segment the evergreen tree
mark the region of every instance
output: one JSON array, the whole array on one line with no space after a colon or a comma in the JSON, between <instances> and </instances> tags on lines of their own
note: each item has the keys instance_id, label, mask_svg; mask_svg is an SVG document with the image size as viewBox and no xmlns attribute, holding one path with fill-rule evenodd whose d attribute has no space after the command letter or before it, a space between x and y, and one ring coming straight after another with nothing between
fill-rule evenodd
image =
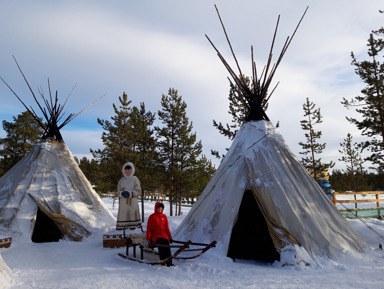
<instances>
[{"instance_id":1,"label":"evergreen tree","mask_svg":"<svg viewBox=\"0 0 384 289\"><path fill-rule=\"evenodd\" d=\"M4 175L11 168L24 157L29 150L38 142L42 135L43 131L40 126L28 111L26 111L13 118L13 122L2 121L3 127L7 137L0 139L0 176Z\"/></svg>"},{"instance_id":2,"label":"evergreen tree","mask_svg":"<svg viewBox=\"0 0 384 289\"><path fill-rule=\"evenodd\" d=\"M229 100L229 109L228 113L232 116L231 124L227 124L223 125L220 121L219 123L213 120L213 126L219 130L219 133L225 136L231 140L233 140L246 118L248 114L247 106L244 103L244 98L238 88L230 81L230 88L228 100ZM224 157L224 155L220 156L218 151L214 150L211 150L211 154L220 159ZM245 81L249 85L250 81L249 77L244 77Z\"/></svg>"},{"instance_id":3,"label":"evergreen tree","mask_svg":"<svg viewBox=\"0 0 384 289\"><path fill-rule=\"evenodd\" d=\"M158 144L159 154L164 166L165 173L164 178L165 189L169 191L170 209L170 215L173 216L173 203L175 199L181 201L181 197L190 192L193 181L194 172L198 165L198 158L202 151L202 146L201 141L196 141L196 133L192 133L193 125L186 115L187 104L182 100L182 96L178 96L178 92L175 88L170 88L167 95L162 95L161 103L162 109L158 111L158 115L164 127L155 127L158 137Z\"/></svg>"},{"instance_id":4,"label":"evergreen tree","mask_svg":"<svg viewBox=\"0 0 384 289\"><path fill-rule=\"evenodd\" d=\"M103 127L102 140L105 147L101 150L90 150L98 164L97 178L95 182L99 191L104 192L115 191L118 182L122 175L121 169L124 163L131 161L135 166L136 174L140 180L142 189L153 190L158 186L159 173L158 169L158 158L156 152L156 141L154 137L154 131L151 127L155 119L155 113L147 112L144 103L141 103L139 107L131 106L132 101L128 99L126 92L119 98L119 106L113 104L115 115L111 117L111 121L98 119L98 123Z\"/></svg>"},{"instance_id":5,"label":"evergreen tree","mask_svg":"<svg viewBox=\"0 0 384 289\"><path fill-rule=\"evenodd\" d=\"M362 158L360 151L360 146L355 142L354 144L352 141L352 136L349 132L343 142L344 143L340 143L342 149L338 151L343 155L339 160L344 162L346 166L346 170L343 171L347 174L348 184L347 182L348 187L347 190L358 191L363 187L363 174L365 173L363 167L364 160Z\"/></svg>"},{"instance_id":6,"label":"evergreen tree","mask_svg":"<svg viewBox=\"0 0 384 289\"><path fill-rule=\"evenodd\" d=\"M219 130L219 133L225 136L231 140L234 139L238 131L246 120L250 113L250 104L245 103L246 98L242 93L237 86L230 82L230 88L228 100L229 100L229 109L228 113L232 116L231 124L225 124L225 125L220 122L213 120L213 126ZM247 86L250 87L250 91L254 91L254 87L251 85L249 77L243 75L243 78ZM219 159L224 157L224 155L220 156L219 152L215 150L211 150L211 155L212 155ZM268 107L267 99L266 101L263 101L262 106L263 110L266 111ZM277 123L275 127L279 127L279 123Z\"/></svg>"},{"instance_id":7,"label":"evergreen tree","mask_svg":"<svg viewBox=\"0 0 384 289\"><path fill-rule=\"evenodd\" d=\"M156 142L153 126L155 119L155 113L147 112L144 103L141 103L139 107L134 106L130 114L129 123L134 133L132 136L133 148L136 158L136 169L140 177L141 186L143 190L152 191L156 190L159 186L162 173L162 169L157 151L157 140Z\"/></svg>"},{"instance_id":8,"label":"evergreen tree","mask_svg":"<svg viewBox=\"0 0 384 289\"><path fill-rule=\"evenodd\" d=\"M115 115L111 117L112 121L97 119L98 122L104 130L101 137L104 147L102 150L90 150L94 157L98 162L100 166L100 179L96 186L101 192L115 191L118 181L122 175L121 168L123 164L129 160L135 163L132 153L132 133L128 120L132 109L130 106L131 102L128 98L127 94L125 92L119 98L120 105L118 106L112 103Z\"/></svg>"},{"instance_id":9,"label":"evergreen tree","mask_svg":"<svg viewBox=\"0 0 384 289\"><path fill-rule=\"evenodd\" d=\"M322 131L314 131L314 125L322 123L322 116L320 112L320 108L315 108L316 105L312 102L309 101L309 98L306 98L306 102L307 103L303 104L304 116L307 119L300 121L302 129L306 131L305 135L307 143L299 142L304 151L299 153L307 156L306 157L302 157L301 161L303 165L313 177L315 179L321 179L325 177L325 172L330 168L334 166L334 162L327 163L323 163L318 156L322 153L327 144L318 142L322 135Z\"/></svg>"},{"instance_id":10,"label":"evergreen tree","mask_svg":"<svg viewBox=\"0 0 384 289\"><path fill-rule=\"evenodd\" d=\"M229 101L229 109L228 113L232 116L232 125L227 124L224 126L221 122L217 123L214 119L213 122L213 126L217 128L220 133L232 140L233 140L237 132L245 120L248 114L247 109L243 102L243 97L240 92L235 85L231 81L230 86L230 90L228 99ZM249 77L244 77L249 86Z\"/></svg>"},{"instance_id":11,"label":"evergreen tree","mask_svg":"<svg viewBox=\"0 0 384 289\"><path fill-rule=\"evenodd\" d=\"M362 148L368 150L371 154L366 159L372 162L380 173L384 172L384 63L380 62L384 54L384 42L383 38L384 32L383 28L371 33L368 42L368 55L371 60L358 61L353 52L351 53L352 63L355 67L355 73L362 79L366 86L361 91L361 95L355 97L349 100L343 98L342 104L347 108L354 107L356 111L361 115L362 119L347 117L348 121L356 125L363 135L371 139L362 143Z\"/></svg>"},{"instance_id":12,"label":"evergreen tree","mask_svg":"<svg viewBox=\"0 0 384 289\"><path fill-rule=\"evenodd\" d=\"M99 165L95 159L93 159L89 160L89 159L85 157L81 158L80 162L75 156L75 158L79 165L79 167L90 182L93 186L96 186L96 191L99 193L98 189L96 185L98 183L100 168L99 170Z\"/></svg>"},{"instance_id":13,"label":"evergreen tree","mask_svg":"<svg viewBox=\"0 0 384 289\"><path fill-rule=\"evenodd\" d=\"M375 173L365 173L358 176L359 180L357 181L358 186L357 190L362 191L384 191L384 175ZM332 185L332 189L336 191L347 191L351 190L350 180L350 176L345 172L340 171L342 170L333 170L329 180Z\"/></svg>"},{"instance_id":14,"label":"evergreen tree","mask_svg":"<svg viewBox=\"0 0 384 289\"><path fill-rule=\"evenodd\" d=\"M329 181L331 184L331 188L337 192L348 191L348 183L346 175L347 174L343 172L339 169L335 169L337 170L332 170L332 173L330 174Z\"/></svg>"},{"instance_id":15,"label":"evergreen tree","mask_svg":"<svg viewBox=\"0 0 384 289\"><path fill-rule=\"evenodd\" d=\"M202 155L202 156L198 161L196 169L194 171L195 177L194 175L193 180L198 180L192 182L193 188L191 192L190 197L198 197L204 189L212 177L216 170L216 169L210 160L204 155Z\"/></svg>"}]
</instances>

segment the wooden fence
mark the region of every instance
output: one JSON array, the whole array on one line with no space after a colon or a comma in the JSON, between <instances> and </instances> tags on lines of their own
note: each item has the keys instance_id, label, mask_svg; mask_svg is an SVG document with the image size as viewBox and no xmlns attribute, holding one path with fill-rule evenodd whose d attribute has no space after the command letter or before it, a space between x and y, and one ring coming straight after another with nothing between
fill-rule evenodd
<instances>
[{"instance_id":1,"label":"wooden fence","mask_svg":"<svg viewBox=\"0 0 384 289\"><path fill-rule=\"evenodd\" d=\"M384 191L367 191L363 192L336 192L332 193L333 197L333 202L336 206L341 203L343 208L339 208L339 210L344 216L349 217L382 217L384 214ZM349 207L349 208L344 204L354 204L353 208ZM364 206L358 206L358 204L364 204ZM371 206L367 207L367 204L372 204ZM372 206L374 204L377 206ZM382 205L379 204L382 203Z\"/></svg>"}]
</instances>

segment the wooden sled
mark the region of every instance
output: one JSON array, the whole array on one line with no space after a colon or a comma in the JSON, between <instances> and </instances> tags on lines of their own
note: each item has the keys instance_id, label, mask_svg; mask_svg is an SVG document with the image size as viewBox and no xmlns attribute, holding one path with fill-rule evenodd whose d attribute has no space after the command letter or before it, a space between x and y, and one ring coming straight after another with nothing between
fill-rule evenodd
<instances>
[{"instance_id":1,"label":"wooden sled","mask_svg":"<svg viewBox=\"0 0 384 289\"><path fill-rule=\"evenodd\" d=\"M154 265L158 265L165 264L173 259L182 259L184 260L189 259L193 259L199 257L211 248L216 246L216 241L211 242L210 244L196 243L189 241L177 241L173 240L173 243L179 244L181 245L163 245L157 244L152 246L148 249L141 245L139 245L140 251L140 259L136 258L136 245L133 245L127 242L127 249L125 254L118 253L119 256L123 258L128 260L146 264ZM154 249L160 247L164 247L172 249L177 249L171 256L164 260L150 261L144 259L144 253L150 253L148 254L159 255ZM133 257L129 256L129 248L133 246ZM187 252L194 252L192 255Z\"/></svg>"}]
</instances>

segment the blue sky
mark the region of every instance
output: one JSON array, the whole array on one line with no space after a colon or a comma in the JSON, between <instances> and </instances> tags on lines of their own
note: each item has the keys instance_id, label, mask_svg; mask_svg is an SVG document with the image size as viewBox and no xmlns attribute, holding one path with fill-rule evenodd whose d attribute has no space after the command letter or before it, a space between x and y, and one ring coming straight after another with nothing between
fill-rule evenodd
<instances>
[{"instance_id":1,"label":"blue sky","mask_svg":"<svg viewBox=\"0 0 384 289\"><path fill-rule=\"evenodd\" d=\"M293 31L306 7L309 9L274 78L280 84L271 99L267 113L274 124L280 122L280 131L295 154L301 159L299 142L305 140L300 124L303 114L302 106L308 96L321 110L324 122L316 128L324 132L321 141L326 142L327 146L322 156L323 161L338 161L340 144L350 131L356 141L360 140L360 134L353 125L348 123L344 117L354 115L353 111L346 110L340 103L343 97L350 98L359 94L364 85L354 72L350 56L352 50L359 59L366 59L366 44L370 31L383 26L384 16L377 11L384 8L382 1L374 0L305 1L301 0L273 1L198 0L194 1L167 0L159 1L45 1L41 0L29 1L1 1L0 8L0 74L27 104L36 107L11 55L16 57L32 87L36 91L40 87L47 93L47 78L51 81L51 86L64 99L76 83L75 89L66 107L67 114L78 112L94 100L105 94L104 98L74 120L62 130L63 138L74 155L90 157L89 149L101 148L101 127L97 123L97 118L108 119L113 115L112 103L118 104L118 97L126 91L134 106L144 102L148 110L156 113L160 108L161 94L167 94L169 87L176 88L187 104L187 115L193 123L198 139L202 140L205 154L209 157L211 148L223 153L230 144L212 125L212 119L225 123L231 121L228 112L228 73L205 37L206 33L234 68L234 64L214 7L216 3L244 74L251 75L250 46L254 46L255 61L260 71L266 62L277 18L281 16L274 56L279 56L282 43ZM0 119L9 121L25 109L4 84L0 82ZM344 168L343 164L339 162L335 168ZM0 129L0 137L5 137L4 131Z\"/></svg>"}]
</instances>

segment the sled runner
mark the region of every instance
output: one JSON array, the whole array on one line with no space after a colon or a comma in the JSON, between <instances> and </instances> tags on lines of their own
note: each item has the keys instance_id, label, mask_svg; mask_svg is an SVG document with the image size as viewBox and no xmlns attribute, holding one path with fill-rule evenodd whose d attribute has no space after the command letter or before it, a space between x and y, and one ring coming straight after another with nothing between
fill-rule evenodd
<instances>
[{"instance_id":1,"label":"sled runner","mask_svg":"<svg viewBox=\"0 0 384 289\"><path fill-rule=\"evenodd\" d=\"M160 247L178 248L178 250L171 255L171 256L167 258L162 260L152 261L144 260L144 246L140 245L139 245L141 253L141 259L137 259L135 256L135 245L134 248L134 257L130 257L128 254L128 249L126 255L119 253L117 254L122 258L137 262L146 264L155 265L164 264L173 259L177 256L187 248L188 248L191 241L187 241L184 245L154 245L153 248ZM129 249L128 245L127 243L127 249L128 247Z\"/></svg>"},{"instance_id":2,"label":"sled runner","mask_svg":"<svg viewBox=\"0 0 384 289\"><path fill-rule=\"evenodd\" d=\"M209 244L200 243L190 242L189 247L182 251L185 252L199 252L196 254L192 254L194 255L188 254L185 256L179 256L174 258L177 259L193 259L199 257L211 248L216 246L216 241L214 241ZM173 243L183 244L187 243L185 242L173 240Z\"/></svg>"},{"instance_id":3,"label":"sled runner","mask_svg":"<svg viewBox=\"0 0 384 289\"><path fill-rule=\"evenodd\" d=\"M128 260L146 264L154 265L158 265L165 264L173 259L184 259L182 260L197 258L216 245L216 241L214 241L209 244L199 243L195 243L191 241L177 241L173 240L173 243L179 244L181 245L166 245L156 244L147 249L143 245L139 244L133 244L131 240L127 238L126 250L126 254L118 253L119 256L123 258ZM171 256L166 259L162 260L158 260L158 253L155 249L160 247L164 247L172 249L177 249ZM140 250L140 259L136 257L136 246L139 246ZM133 246L133 257L129 255L129 248ZM147 260L150 255L155 256L157 260ZM146 258L144 258L144 253L146 253ZM192 254L189 252L193 252Z\"/></svg>"}]
</instances>

